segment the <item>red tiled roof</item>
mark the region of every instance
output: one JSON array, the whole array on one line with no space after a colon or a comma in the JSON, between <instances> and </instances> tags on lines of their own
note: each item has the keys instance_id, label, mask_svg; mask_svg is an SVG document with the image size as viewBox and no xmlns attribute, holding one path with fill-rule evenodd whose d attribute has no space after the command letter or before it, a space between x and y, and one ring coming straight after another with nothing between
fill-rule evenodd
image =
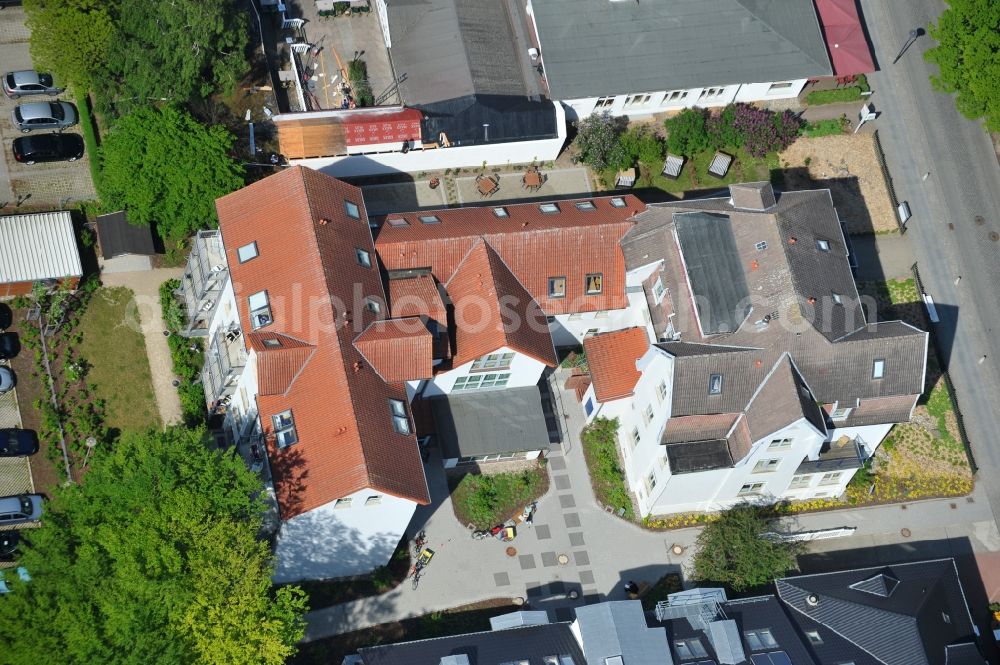
<instances>
[{"instance_id":1,"label":"red tiled roof","mask_svg":"<svg viewBox=\"0 0 1000 665\"><path fill-rule=\"evenodd\" d=\"M641 373L636 367L636 363L648 350L650 346L646 330L639 327L633 327L594 335L584 338L584 347L597 399L602 402L618 399L632 395L636 385L641 377Z\"/></svg>"},{"instance_id":2,"label":"red tiled roof","mask_svg":"<svg viewBox=\"0 0 1000 665\"><path fill-rule=\"evenodd\" d=\"M395 383L432 377L433 336L419 317L411 317L404 319L392 319L374 322L360 335L354 340L354 345L362 354L368 362L386 382Z\"/></svg>"},{"instance_id":3,"label":"red tiled roof","mask_svg":"<svg viewBox=\"0 0 1000 665\"><path fill-rule=\"evenodd\" d=\"M247 301L249 295L266 290L274 322L247 337L261 338L274 332L316 347L284 394L258 394L257 404L265 434L282 519L288 519L367 487L424 504L430 500L415 436L395 433L389 412L388 399L406 400L404 387L387 385L350 342L378 316L363 307L353 311L357 293L385 301L379 271L358 266L354 248L374 251L360 189L310 169L294 166L217 200L216 204L243 330L251 330ZM280 450L270 434L272 415L291 409L299 442ZM237 248L256 241L259 255L243 264L238 261ZM358 220L346 215L345 199L357 204L362 212Z\"/></svg>"},{"instance_id":4,"label":"red tiled roof","mask_svg":"<svg viewBox=\"0 0 1000 665\"><path fill-rule=\"evenodd\" d=\"M266 349L258 352L257 359L258 393L262 395L283 395L287 393L314 353L315 347L307 345L285 348Z\"/></svg>"},{"instance_id":5,"label":"red tiled roof","mask_svg":"<svg viewBox=\"0 0 1000 665\"><path fill-rule=\"evenodd\" d=\"M455 355L451 366L456 367L505 347L524 354L553 367L557 362L551 337L544 314L531 296L517 280L493 249L481 241L477 241L445 287L454 306L455 328Z\"/></svg>"},{"instance_id":6,"label":"red tiled roof","mask_svg":"<svg viewBox=\"0 0 1000 665\"><path fill-rule=\"evenodd\" d=\"M505 205L506 217L497 217L492 207L470 207L388 215L379 232L376 247L385 266L388 270L430 268L439 281L447 283L476 241L482 239L494 250L546 313L550 315L625 308L627 304L625 293L625 265L619 242L634 223L630 219L646 207L633 195L624 195L625 208L611 206L610 197L558 201L559 213L544 214L537 203ZM590 273L603 274L602 294L585 295L585 276ZM565 297L549 298L549 277L566 277ZM596 209L588 211L576 208L576 202L592 202ZM436 216L438 223L422 223L419 217ZM404 219L408 225L393 225L392 220Z\"/></svg>"},{"instance_id":7,"label":"red tiled roof","mask_svg":"<svg viewBox=\"0 0 1000 665\"><path fill-rule=\"evenodd\" d=\"M855 0L815 0L817 11L835 75L840 76L871 73L875 71L870 49L856 7Z\"/></svg>"},{"instance_id":8,"label":"red tiled roof","mask_svg":"<svg viewBox=\"0 0 1000 665\"><path fill-rule=\"evenodd\" d=\"M444 327L447 325L447 312L433 275L426 274L408 278L394 278L388 280L389 298L389 306L393 317L399 318L413 316L425 315L439 323Z\"/></svg>"}]
</instances>

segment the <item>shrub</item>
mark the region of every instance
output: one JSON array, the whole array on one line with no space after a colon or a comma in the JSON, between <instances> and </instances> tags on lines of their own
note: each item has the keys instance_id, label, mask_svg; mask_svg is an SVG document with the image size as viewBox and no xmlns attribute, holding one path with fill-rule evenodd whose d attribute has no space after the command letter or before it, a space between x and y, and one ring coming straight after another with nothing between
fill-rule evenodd
<instances>
[{"instance_id":1,"label":"shrub","mask_svg":"<svg viewBox=\"0 0 1000 665\"><path fill-rule=\"evenodd\" d=\"M467 474L461 478L454 490L453 500L459 519L482 529L490 528L521 512L522 508L546 490L545 473L540 467L518 473L507 473L491 475Z\"/></svg>"},{"instance_id":2,"label":"shrub","mask_svg":"<svg viewBox=\"0 0 1000 665\"><path fill-rule=\"evenodd\" d=\"M720 113L711 115L706 122L706 129L710 138L710 147L718 150L726 148L735 149L742 147L745 142L745 138L737 128L735 124L737 109L737 105L729 103Z\"/></svg>"},{"instance_id":3,"label":"shrub","mask_svg":"<svg viewBox=\"0 0 1000 665\"><path fill-rule=\"evenodd\" d=\"M745 104L737 104L733 122L735 128L743 139L743 147L752 157L762 157L771 152L776 152L788 147L798 135L802 122L793 112L787 110L780 114L765 109L761 109Z\"/></svg>"},{"instance_id":4,"label":"shrub","mask_svg":"<svg viewBox=\"0 0 1000 665\"><path fill-rule=\"evenodd\" d=\"M357 106L362 107L373 106L375 100L368 80L367 67L364 61L359 59L354 59L349 63L348 70L348 77L351 85L352 95Z\"/></svg>"},{"instance_id":5,"label":"shrub","mask_svg":"<svg viewBox=\"0 0 1000 665\"><path fill-rule=\"evenodd\" d=\"M159 295L163 318L168 330L175 332L179 331L183 327L184 315L182 306L175 293L180 286L180 280L176 279L171 279L162 283L159 288Z\"/></svg>"},{"instance_id":6,"label":"shrub","mask_svg":"<svg viewBox=\"0 0 1000 665\"><path fill-rule=\"evenodd\" d=\"M609 113L605 112L600 114L595 114L577 122L577 135L575 142L580 153L580 159L594 169L600 171L612 165L612 159L618 160L621 156L621 150L619 138L623 133L628 120L621 118L611 117Z\"/></svg>"},{"instance_id":7,"label":"shrub","mask_svg":"<svg viewBox=\"0 0 1000 665\"><path fill-rule=\"evenodd\" d=\"M805 101L807 105L819 105L837 103L843 103L862 100L862 87L856 86L850 86L836 89L813 91L808 94Z\"/></svg>"},{"instance_id":8,"label":"shrub","mask_svg":"<svg viewBox=\"0 0 1000 665\"><path fill-rule=\"evenodd\" d=\"M634 516L631 499L626 486L626 480L618 459L616 438L618 419L597 418L583 431L582 438L585 455L589 470L594 491L599 501L616 509L624 508L626 517L631 520Z\"/></svg>"},{"instance_id":9,"label":"shrub","mask_svg":"<svg viewBox=\"0 0 1000 665\"><path fill-rule=\"evenodd\" d=\"M706 124L708 114L706 110L698 108L692 108L683 110L675 116L667 119L664 124L667 131L667 145L671 153L691 156L709 147L711 143Z\"/></svg>"}]
</instances>

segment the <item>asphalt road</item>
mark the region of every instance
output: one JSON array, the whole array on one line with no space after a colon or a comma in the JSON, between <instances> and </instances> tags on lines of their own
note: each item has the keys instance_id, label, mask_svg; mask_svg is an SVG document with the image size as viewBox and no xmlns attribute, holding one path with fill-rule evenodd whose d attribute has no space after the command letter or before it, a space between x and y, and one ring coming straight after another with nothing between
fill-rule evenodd
<instances>
[{"instance_id":1,"label":"asphalt road","mask_svg":"<svg viewBox=\"0 0 1000 665\"><path fill-rule=\"evenodd\" d=\"M1000 514L1000 340L993 330L1000 332L1000 168L991 142L981 123L967 120L956 111L952 97L932 90L928 77L937 69L923 60L923 52L935 44L929 35L921 36L895 65L891 64L913 28L926 28L945 8L939 0L860 0L881 70L870 77L875 93L871 100L882 116L876 121L898 198L909 202L913 215L907 230L926 291L934 298L941 320L937 327L979 469L978 482L985 487L995 518Z\"/></svg>"}]
</instances>

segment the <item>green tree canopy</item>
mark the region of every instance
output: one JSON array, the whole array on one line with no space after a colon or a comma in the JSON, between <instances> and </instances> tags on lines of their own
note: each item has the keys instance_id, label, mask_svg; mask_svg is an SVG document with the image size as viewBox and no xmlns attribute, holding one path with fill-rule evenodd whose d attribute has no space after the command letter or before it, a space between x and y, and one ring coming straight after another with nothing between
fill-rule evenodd
<instances>
[{"instance_id":1,"label":"green tree canopy","mask_svg":"<svg viewBox=\"0 0 1000 665\"><path fill-rule=\"evenodd\" d=\"M620 154L619 137L624 132L627 125L627 118L613 117L606 111L599 114L595 113L588 117L578 121L575 143L580 152L580 160L597 170L602 170L613 164Z\"/></svg>"},{"instance_id":2,"label":"green tree canopy","mask_svg":"<svg viewBox=\"0 0 1000 665\"><path fill-rule=\"evenodd\" d=\"M227 155L233 143L233 136L222 126L204 127L186 112L173 107L158 108L139 108L118 121L106 137L101 148L102 176L99 186L102 203L110 209L127 209L131 223L157 225L162 235L174 239L183 238L198 229L213 225L216 218L213 200L243 186L242 167Z\"/></svg>"},{"instance_id":3,"label":"green tree canopy","mask_svg":"<svg viewBox=\"0 0 1000 665\"><path fill-rule=\"evenodd\" d=\"M284 587L272 592L270 551L266 543L256 539L262 515L262 503L251 498L261 491L261 484L238 456L210 451L204 444L204 431L173 428L164 432L126 433L107 456L95 458L82 484L59 490L45 506L41 528L32 531L21 562L33 577L29 583L9 582L13 590L0 601L0 625L4 625L3 663L34 665L41 663L201 663L224 664L262 663L279 665L295 652L295 644L303 633L304 594L296 587Z\"/></svg>"},{"instance_id":4,"label":"green tree canopy","mask_svg":"<svg viewBox=\"0 0 1000 665\"><path fill-rule=\"evenodd\" d=\"M696 542L697 550L692 559L692 571L694 579L702 581L727 584L735 591L740 592L769 583L797 567L796 556L801 550L801 543L776 542L760 535L771 530L767 520L774 516L773 508L744 503L735 506L721 513L718 520L705 525Z\"/></svg>"},{"instance_id":5,"label":"green tree canopy","mask_svg":"<svg viewBox=\"0 0 1000 665\"><path fill-rule=\"evenodd\" d=\"M949 6L940 17L938 23L930 25L930 34L939 44L925 52L925 58L939 67L939 75L931 77L932 85L942 92L957 93L956 106L963 115L970 119L985 118L987 129L1000 132L1000 37L1000 3L995 0L948 0Z\"/></svg>"},{"instance_id":6,"label":"green tree canopy","mask_svg":"<svg viewBox=\"0 0 1000 665\"><path fill-rule=\"evenodd\" d=\"M109 52L109 68L117 80L114 105L122 111L152 100L165 100L180 104L206 97L217 91L231 91L249 69L245 56L248 39L246 12L237 8L235 0L117 0L119 7L117 14L117 34Z\"/></svg>"},{"instance_id":7,"label":"green tree canopy","mask_svg":"<svg viewBox=\"0 0 1000 665\"><path fill-rule=\"evenodd\" d=\"M71 84L81 86L85 89L92 86L104 77L109 48L114 38L115 28L112 17L116 3L110 0L25 0L23 4L28 26L31 30L30 47L32 57L39 70L48 70L55 74L59 85Z\"/></svg>"}]
</instances>

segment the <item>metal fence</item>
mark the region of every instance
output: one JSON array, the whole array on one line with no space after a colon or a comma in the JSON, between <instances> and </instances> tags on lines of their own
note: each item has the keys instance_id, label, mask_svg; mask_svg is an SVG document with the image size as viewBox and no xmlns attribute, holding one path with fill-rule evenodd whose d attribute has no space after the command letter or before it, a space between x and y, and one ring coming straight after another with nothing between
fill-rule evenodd
<instances>
[{"instance_id":1,"label":"metal fence","mask_svg":"<svg viewBox=\"0 0 1000 665\"><path fill-rule=\"evenodd\" d=\"M892 179L887 165L878 130L874 130L873 136L878 163L885 182L886 189L889 194L892 205L895 211L899 209L899 201L895 192ZM900 234L905 233L906 229L904 222L901 220L898 214L895 215Z\"/></svg>"},{"instance_id":2,"label":"metal fence","mask_svg":"<svg viewBox=\"0 0 1000 665\"><path fill-rule=\"evenodd\" d=\"M930 336L938 362L942 377L945 383L956 420L957 429L973 474L977 473L978 469L964 423L963 416L958 401L956 391L944 362L944 355L942 351L933 325L928 325ZM925 292L919 272L917 263L914 263L911 268L918 294L920 298Z\"/></svg>"}]
</instances>

